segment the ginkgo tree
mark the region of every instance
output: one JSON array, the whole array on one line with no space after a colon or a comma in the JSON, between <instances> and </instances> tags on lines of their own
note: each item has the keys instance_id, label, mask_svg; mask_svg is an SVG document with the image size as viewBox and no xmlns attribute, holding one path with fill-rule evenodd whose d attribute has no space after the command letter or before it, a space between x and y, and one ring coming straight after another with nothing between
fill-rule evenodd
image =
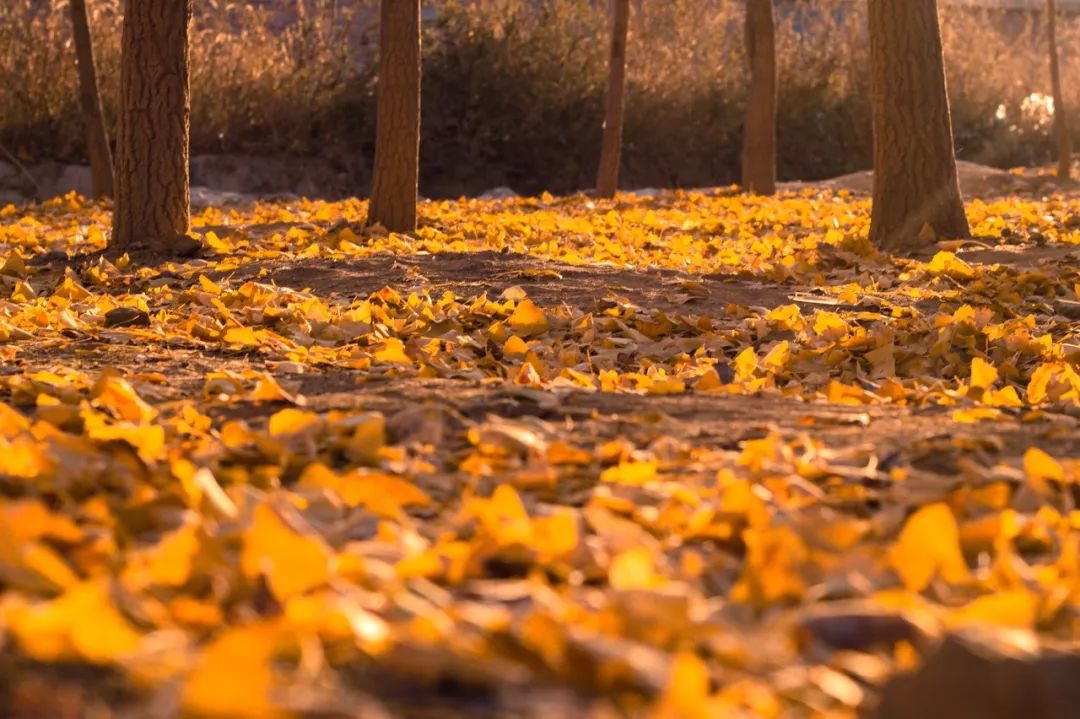
<instances>
[{"instance_id":1,"label":"ginkgo tree","mask_svg":"<svg viewBox=\"0 0 1080 719\"><path fill-rule=\"evenodd\" d=\"M747 0L745 26L746 53L749 61L750 81L746 105L743 135L742 168L742 184L747 191L771 196L776 190L776 124L777 102L777 68L775 46L775 25L772 0Z\"/></svg>"},{"instance_id":2,"label":"ginkgo tree","mask_svg":"<svg viewBox=\"0 0 1080 719\"><path fill-rule=\"evenodd\" d=\"M1058 160L1057 177L1065 181L1071 177L1072 153L1072 140L1062 83L1057 37L1057 0L1047 0L1047 37L1049 56L1049 67L1054 107L1053 120L1053 132L1057 148Z\"/></svg>"},{"instance_id":3,"label":"ginkgo tree","mask_svg":"<svg viewBox=\"0 0 1080 719\"><path fill-rule=\"evenodd\" d=\"M375 159L368 223L381 225L392 232L412 233L416 226L419 167L421 52L420 0L380 0L377 119Z\"/></svg>"},{"instance_id":4,"label":"ginkgo tree","mask_svg":"<svg viewBox=\"0 0 1080 719\"><path fill-rule=\"evenodd\" d=\"M119 121L116 146L115 182L116 192L111 247L119 251L142 249L169 254L188 254L198 245L187 235L189 227L189 135L190 109L188 37L192 10L191 0L129 0L126 4L123 21Z\"/></svg>"},{"instance_id":5,"label":"ginkgo tree","mask_svg":"<svg viewBox=\"0 0 1080 719\"><path fill-rule=\"evenodd\" d=\"M869 0L869 20L874 147L874 184L870 238L879 248L905 252L931 243L938 238L962 238L970 235L958 182L938 14L937 0Z\"/></svg>"},{"instance_id":6,"label":"ginkgo tree","mask_svg":"<svg viewBox=\"0 0 1080 719\"><path fill-rule=\"evenodd\" d=\"M74 45L79 81L79 97L84 123L87 155L90 163L93 195L97 197L111 197L113 193L113 174L111 150L105 125L102 103L99 91L92 39L85 0L69 0L69 11L72 24Z\"/></svg>"},{"instance_id":7,"label":"ginkgo tree","mask_svg":"<svg viewBox=\"0 0 1080 719\"><path fill-rule=\"evenodd\" d=\"M626 59L630 5L629 0L611 0L612 20L606 100L601 150L596 189L597 197L612 198L617 190L621 161L625 105Z\"/></svg>"}]
</instances>

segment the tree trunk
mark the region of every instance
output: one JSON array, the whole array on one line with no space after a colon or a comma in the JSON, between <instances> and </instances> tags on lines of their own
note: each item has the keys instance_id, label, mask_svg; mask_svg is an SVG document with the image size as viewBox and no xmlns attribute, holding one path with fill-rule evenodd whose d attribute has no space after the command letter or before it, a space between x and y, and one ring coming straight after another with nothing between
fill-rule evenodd
<instances>
[{"instance_id":1,"label":"tree trunk","mask_svg":"<svg viewBox=\"0 0 1080 719\"><path fill-rule=\"evenodd\" d=\"M380 9L378 99L377 108L377 130L373 185L368 224L380 224L392 232L414 233L416 226L419 161L420 124L420 81L421 77L420 0L381 0Z\"/></svg>"},{"instance_id":2,"label":"tree trunk","mask_svg":"<svg viewBox=\"0 0 1080 719\"><path fill-rule=\"evenodd\" d=\"M169 253L181 253L186 246L189 223L189 117L188 36L191 13L191 0L127 0L123 22L119 125L116 152L116 199L111 247L118 250L143 249Z\"/></svg>"},{"instance_id":3,"label":"tree trunk","mask_svg":"<svg viewBox=\"0 0 1080 719\"><path fill-rule=\"evenodd\" d=\"M1064 95L1062 89L1057 40L1056 24L1057 8L1056 0L1047 0L1048 41L1050 58L1050 71L1054 109L1054 122L1053 127L1058 153L1058 165L1057 176L1064 181L1070 179L1072 160L1072 141Z\"/></svg>"},{"instance_id":4,"label":"tree trunk","mask_svg":"<svg viewBox=\"0 0 1080 719\"><path fill-rule=\"evenodd\" d=\"M772 0L747 0L745 34L747 55L750 66L750 83L746 106L743 137L742 178L744 189L750 192L766 195L774 194L776 190L776 132L777 70L775 50L775 32Z\"/></svg>"},{"instance_id":5,"label":"tree trunk","mask_svg":"<svg viewBox=\"0 0 1080 719\"><path fill-rule=\"evenodd\" d=\"M111 151L103 117L102 105L98 88L92 43L85 0L70 0L69 8L73 29L73 35L79 81L79 96L85 128L87 152L90 163L93 195L98 198L113 196L113 172Z\"/></svg>"},{"instance_id":6,"label":"tree trunk","mask_svg":"<svg viewBox=\"0 0 1080 719\"><path fill-rule=\"evenodd\" d=\"M629 0L612 0L613 21L612 25L605 113L601 151L597 180L596 196L603 198L612 198L617 190L621 159L624 117L626 69L626 55L629 15Z\"/></svg>"},{"instance_id":7,"label":"tree trunk","mask_svg":"<svg viewBox=\"0 0 1080 719\"><path fill-rule=\"evenodd\" d=\"M874 142L874 186L870 238L879 248L895 251L913 250L938 238L966 238L970 233L959 190L936 0L869 0L869 14Z\"/></svg>"}]
</instances>

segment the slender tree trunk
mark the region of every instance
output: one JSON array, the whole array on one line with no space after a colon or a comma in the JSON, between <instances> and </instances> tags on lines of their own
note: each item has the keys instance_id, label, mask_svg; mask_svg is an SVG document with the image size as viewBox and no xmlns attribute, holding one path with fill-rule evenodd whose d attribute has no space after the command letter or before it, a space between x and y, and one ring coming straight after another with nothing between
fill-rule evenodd
<instances>
[{"instance_id":1,"label":"slender tree trunk","mask_svg":"<svg viewBox=\"0 0 1080 719\"><path fill-rule=\"evenodd\" d=\"M766 195L774 194L776 190L776 137L777 69L775 49L775 31L772 0L747 0L745 33L747 54L750 66L750 85L747 99L743 137L742 178L744 189L750 192Z\"/></svg>"},{"instance_id":2,"label":"slender tree trunk","mask_svg":"<svg viewBox=\"0 0 1080 719\"><path fill-rule=\"evenodd\" d=\"M420 0L380 0L379 63L376 146L372 195L369 212L369 224L380 224L392 232L413 233L416 227L419 164L421 51L420 26Z\"/></svg>"},{"instance_id":3,"label":"slender tree trunk","mask_svg":"<svg viewBox=\"0 0 1080 719\"><path fill-rule=\"evenodd\" d=\"M1072 154L1072 141L1064 95L1062 88L1056 29L1057 5L1056 0L1047 0L1047 21L1051 84L1054 106L1054 122L1053 127L1058 153L1058 165L1057 176L1064 181L1071 177Z\"/></svg>"},{"instance_id":4,"label":"slender tree trunk","mask_svg":"<svg viewBox=\"0 0 1080 719\"><path fill-rule=\"evenodd\" d=\"M191 14L191 0L127 0L123 24L119 123L116 150L116 199L111 247L119 250L144 249L181 254L186 247L189 224L189 117L188 36Z\"/></svg>"},{"instance_id":5,"label":"slender tree trunk","mask_svg":"<svg viewBox=\"0 0 1080 719\"><path fill-rule=\"evenodd\" d=\"M624 118L626 71L626 54L630 6L628 0L611 0L613 18L612 23L605 116L597 181L596 196L603 198L612 198L617 190L621 159Z\"/></svg>"},{"instance_id":6,"label":"slender tree trunk","mask_svg":"<svg viewBox=\"0 0 1080 719\"><path fill-rule=\"evenodd\" d=\"M79 95L85 128L87 152L90 163L93 195L99 198L113 196L113 176L112 157L104 120L96 73L92 43L85 0L70 0L69 5L79 80Z\"/></svg>"},{"instance_id":7,"label":"slender tree trunk","mask_svg":"<svg viewBox=\"0 0 1080 719\"><path fill-rule=\"evenodd\" d=\"M869 18L874 138L874 187L870 239L881 248L894 251L912 250L932 242L934 237L957 238L970 235L959 190L936 0L869 0Z\"/></svg>"}]
</instances>

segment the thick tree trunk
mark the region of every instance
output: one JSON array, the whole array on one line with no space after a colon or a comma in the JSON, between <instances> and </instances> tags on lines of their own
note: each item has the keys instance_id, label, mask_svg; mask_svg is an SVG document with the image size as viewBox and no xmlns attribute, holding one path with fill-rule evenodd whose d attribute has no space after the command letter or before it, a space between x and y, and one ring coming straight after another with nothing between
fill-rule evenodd
<instances>
[{"instance_id":1,"label":"thick tree trunk","mask_svg":"<svg viewBox=\"0 0 1080 719\"><path fill-rule=\"evenodd\" d=\"M747 55L750 66L750 85L747 99L743 137L742 178L744 189L750 192L767 195L775 194L776 188L776 132L777 70L775 50L775 32L772 0L747 0L745 33Z\"/></svg>"},{"instance_id":2,"label":"thick tree trunk","mask_svg":"<svg viewBox=\"0 0 1080 719\"><path fill-rule=\"evenodd\" d=\"M869 18L874 138L874 187L870 239L880 248L896 251L912 250L932 242L934 238L958 238L970 235L958 184L936 0L869 0Z\"/></svg>"},{"instance_id":3,"label":"thick tree trunk","mask_svg":"<svg viewBox=\"0 0 1080 719\"><path fill-rule=\"evenodd\" d=\"M596 196L603 198L612 198L617 190L621 159L624 118L626 71L626 54L630 6L628 0L611 0L613 19L612 24L605 114L600 159L597 179Z\"/></svg>"},{"instance_id":4,"label":"thick tree trunk","mask_svg":"<svg viewBox=\"0 0 1080 719\"><path fill-rule=\"evenodd\" d=\"M116 147L116 196L111 247L119 250L146 249L170 253L183 251L190 240L185 237L189 226L189 115L188 36L191 13L191 0L127 0L123 22L119 126Z\"/></svg>"},{"instance_id":5,"label":"thick tree trunk","mask_svg":"<svg viewBox=\"0 0 1080 719\"><path fill-rule=\"evenodd\" d=\"M1066 105L1062 87L1057 42L1056 22L1057 10L1056 0L1047 0L1048 41L1050 60L1050 72L1054 105L1054 122L1053 127L1058 153L1058 177L1064 181L1071 177L1072 154L1072 141Z\"/></svg>"},{"instance_id":6,"label":"thick tree trunk","mask_svg":"<svg viewBox=\"0 0 1080 719\"><path fill-rule=\"evenodd\" d=\"M113 196L113 172L111 151L106 130L98 87L92 43L85 0L70 0L69 5L79 80L79 95L85 128L87 152L90 163L93 195L99 198Z\"/></svg>"},{"instance_id":7,"label":"thick tree trunk","mask_svg":"<svg viewBox=\"0 0 1080 719\"><path fill-rule=\"evenodd\" d=\"M393 232L412 233L416 227L419 163L421 50L420 29L420 0L381 0L380 14L377 131L373 184L368 224L380 224Z\"/></svg>"}]
</instances>

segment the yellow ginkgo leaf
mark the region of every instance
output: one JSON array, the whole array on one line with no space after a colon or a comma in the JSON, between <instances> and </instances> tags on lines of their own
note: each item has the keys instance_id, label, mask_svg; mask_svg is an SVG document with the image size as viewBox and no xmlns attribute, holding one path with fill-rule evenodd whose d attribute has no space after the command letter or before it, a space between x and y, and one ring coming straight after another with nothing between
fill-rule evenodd
<instances>
[{"instance_id":1,"label":"yellow ginkgo leaf","mask_svg":"<svg viewBox=\"0 0 1080 719\"><path fill-rule=\"evenodd\" d=\"M78 583L78 578L61 556L49 546L38 542L32 542L24 546L20 552L20 564L27 570L33 572L42 579L58 589L66 589Z\"/></svg>"},{"instance_id":2,"label":"yellow ginkgo leaf","mask_svg":"<svg viewBox=\"0 0 1080 719\"><path fill-rule=\"evenodd\" d=\"M1038 618L1040 602L1039 596L1027 588L1017 587L982 596L952 611L950 617L951 623L960 625L976 623L1026 629L1032 628Z\"/></svg>"},{"instance_id":3,"label":"yellow ginkgo leaf","mask_svg":"<svg viewBox=\"0 0 1080 719\"><path fill-rule=\"evenodd\" d=\"M66 276L53 292L54 296L76 301L84 300L91 297L91 293L84 287L72 276Z\"/></svg>"},{"instance_id":4,"label":"yellow ginkgo leaf","mask_svg":"<svg viewBox=\"0 0 1080 719\"><path fill-rule=\"evenodd\" d=\"M663 577L656 573L655 564L655 559L651 551L643 547L635 547L624 551L615 556L611 563L608 573L609 582L612 588L618 590L629 590L653 588L663 583Z\"/></svg>"},{"instance_id":5,"label":"yellow ginkgo leaf","mask_svg":"<svg viewBox=\"0 0 1080 719\"><path fill-rule=\"evenodd\" d=\"M714 367L709 367L692 385L694 391L699 392L711 392L719 389L725 385Z\"/></svg>"},{"instance_id":6,"label":"yellow ginkgo leaf","mask_svg":"<svg viewBox=\"0 0 1080 719\"><path fill-rule=\"evenodd\" d=\"M667 682L653 715L656 719L704 719L707 715L707 708L710 695L710 677L708 668L704 661L694 653L686 651L676 655L670 666Z\"/></svg>"},{"instance_id":7,"label":"yellow ginkgo leaf","mask_svg":"<svg viewBox=\"0 0 1080 719\"><path fill-rule=\"evenodd\" d=\"M380 450L386 445L387 438L384 418L382 414L372 413L356 426L345 447L345 452L351 460L360 464L372 465L377 462Z\"/></svg>"},{"instance_id":8,"label":"yellow ginkgo leaf","mask_svg":"<svg viewBox=\"0 0 1080 719\"><path fill-rule=\"evenodd\" d=\"M281 683L271 665L281 642L281 632L273 624L257 623L251 625L227 629L200 652L194 668L183 686L182 703L185 710L195 716L220 718L259 719L285 716L272 699L272 691Z\"/></svg>"},{"instance_id":9,"label":"yellow ginkgo leaf","mask_svg":"<svg viewBox=\"0 0 1080 719\"><path fill-rule=\"evenodd\" d=\"M290 402L295 402L296 398L291 394L282 388L275 378L268 373L260 373L255 385L248 398L256 402L275 402L279 401Z\"/></svg>"},{"instance_id":10,"label":"yellow ginkgo leaf","mask_svg":"<svg viewBox=\"0 0 1080 719\"><path fill-rule=\"evenodd\" d=\"M544 312L528 299L524 299L518 303L507 322L514 332L521 337L530 337L542 334L549 329L549 322Z\"/></svg>"},{"instance_id":11,"label":"yellow ginkgo leaf","mask_svg":"<svg viewBox=\"0 0 1080 719\"><path fill-rule=\"evenodd\" d=\"M791 354L790 343L786 340L780 342L770 350L762 360L762 365L771 372L776 373L782 372L790 360Z\"/></svg>"},{"instance_id":12,"label":"yellow ginkgo leaf","mask_svg":"<svg viewBox=\"0 0 1080 719\"><path fill-rule=\"evenodd\" d=\"M909 517L889 555L891 565L907 588L913 591L922 591L937 575L949 582L963 581L970 575L961 551L958 526L950 508L945 503L936 503L922 507Z\"/></svg>"},{"instance_id":13,"label":"yellow ginkgo leaf","mask_svg":"<svg viewBox=\"0 0 1080 719\"><path fill-rule=\"evenodd\" d=\"M29 419L5 403L0 402L0 438L11 439L22 433L27 432L30 428L30 423Z\"/></svg>"},{"instance_id":14,"label":"yellow ginkgo leaf","mask_svg":"<svg viewBox=\"0 0 1080 719\"><path fill-rule=\"evenodd\" d=\"M765 319L770 322L778 325L782 329L800 329L803 323L803 317L798 305L794 304L790 304L777 307L771 310L765 315Z\"/></svg>"},{"instance_id":15,"label":"yellow ginkgo leaf","mask_svg":"<svg viewBox=\"0 0 1080 719\"><path fill-rule=\"evenodd\" d=\"M1060 463L1044 451L1036 447L1031 447L1025 453L1023 459L1024 472L1030 481L1048 480L1058 482L1064 481L1065 477L1064 469Z\"/></svg>"},{"instance_id":16,"label":"yellow ginkgo leaf","mask_svg":"<svg viewBox=\"0 0 1080 719\"><path fill-rule=\"evenodd\" d=\"M272 415L269 421L268 429L271 436L277 437L297 434L311 430L320 425L321 421L318 415L313 412L291 408L286 408Z\"/></svg>"},{"instance_id":17,"label":"yellow ginkgo leaf","mask_svg":"<svg viewBox=\"0 0 1080 719\"><path fill-rule=\"evenodd\" d=\"M47 447L30 436L18 437L11 441L0 439L0 454L3 458L3 463L0 467L0 475L12 478L32 479L40 476L54 467L54 461L46 451Z\"/></svg>"},{"instance_id":18,"label":"yellow ginkgo leaf","mask_svg":"<svg viewBox=\"0 0 1080 719\"><path fill-rule=\"evenodd\" d=\"M172 474L179 481L188 506L212 516L231 519L235 519L239 513L235 504L218 482L212 471L204 466L200 468L186 460L176 460L171 465Z\"/></svg>"},{"instance_id":19,"label":"yellow ginkgo leaf","mask_svg":"<svg viewBox=\"0 0 1080 719\"><path fill-rule=\"evenodd\" d=\"M342 499L352 506L364 506L374 513L389 517L400 517L402 508L429 504L431 500L428 494L411 482L401 478L386 474L365 475L361 472L349 473L342 483Z\"/></svg>"},{"instance_id":20,"label":"yellow ginkgo leaf","mask_svg":"<svg viewBox=\"0 0 1080 719\"><path fill-rule=\"evenodd\" d=\"M967 407L954 410L951 415L951 418L958 423L974 423L986 420L992 420L999 419L1003 417L1002 411L994 407L989 407L980 406L976 407Z\"/></svg>"},{"instance_id":21,"label":"yellow ginkgo leaf","mask_svg":"<svg viewBox=\"0 0 1080 719\"><path fill-rule=\"evenodd\" d=\"M753 347L747 347L738 354L734 360L735 376L736 381L744 382L753 378L758 366L758 358Z\"/></svg>"},{"instance_id":22,"label":"yellow ginkgo leaf","mask_svg":"<svg viewBox=\"0 0 1080 719\"><path fill-rule=\"evenodd\" d=\"M781 449L781 442L776 433L771 433L759 439L749 439L742 442L742 451L738 460L740 464L746 466L753 474L761 471L765 464L776 459L778 453Z\"/></svg>"},{"instance_id":23,"label":"yellow ginkgo leaf","mask_svg":"<svg viewBox=\"0 0 1080 719\"><path fill-rule=\"evenodd\" d=\"M529 350L528 344L521 338L516 335L511 335L506 341L503 346L503 354L510 356L524 356Z\"/></svg>"},{"instance_id":24,"label":"yellow ginkgo leaf","mask_svg":"<svg viewBox=\"0 0 1080 719\"><path fill-rule=\"evenodd\" d=\"M998 378L998 371L997 367L979 357L973 357L971 364L971 374L970 383L973 388L977 388L985 390L991 387Z\"/></svg>"},{"instance_id":25,"label":"yellow ginkgo leaf","mask_svg":"<svg viewBox=\"0 0 1080 719\"><path fill-rule=\"evenodd\" d=\"M164 536L157 545L145 551L145 556L147 576L151 584L162 586L181 586L187 581L191 574L194 559L200 548L200 540L197 520L192 515L184 525Z\"/></svg>"},{"instance_id":26,"label":"yellow ginkgo leaf","mask_svg":"<svg viewBox=\"0 0 1080 719\"><path fill-rule=\"evenodd\" d=\"M253 510L253 522L244 534L243 550L241 554L241 568L246 576L253 579L261 575L265 577L272 592L280 599L291 597L325 584L331 574L331 551L322 539L305 528L297 528L300 523L297 517L286 521L280 510L267 504L260 504Z\"/></svg>"},{"instance_id":27,"label":"yellow ginkgo leaf","mask_svg":"<svg viewBox=\"0 0 1080 719\"><path fill-rule=\"evenodd\" d=\"M984 402L995 407L1007 407L1018 408L1023 407L1023 403L1014 387L1010 385L996 391L992 391L983 397Z\"/></svg>"},{"instance_id":28,"label":"yellow ginkgo leaf","mask_svg":"<svg viewBox=\"0 0 1080 719\"><path fill-rule=\"evenodd\" d=\"M259 346L259 340L254 329L247 327L231 327L225 331L222 340L227 344L248 347L254 347Z\"/></svg>"},{"instance_id":29,"label":"yellow ginkgo leaf","mask_svg":"<svg viewBox=\"0 0 1080 719\"><path fill-rule=\"evenodd\" d=\"M578 545L580 540L577 518L569 512L562 511L547 517L539 517L532 520L532 534L531 545L536 551L541 562L553 561L571 553Z\"/></svg>"},{"instance_id":30,"label":"yellow ginkgo leaf","mask_svg":"<svg viewBox=\"0 0 1080 719\"><path fill-rule=\"evenodd\" d=\"M520 367L513 380L514 384L524 386L535 387L539 387L543 386L543 380L533 363L527 362Z\"/></svg>"},{"instance_id":31,"label":"yellow ginkgo leaf","mask_svg":"<svg viewBox=\"0 0 1080 719\"><path fill-rule=\"evenodd\" d=\"M969 279L975 276L975 272L971 265L957 257L954 253L947 251L939 251L934 256L928 266L930 271L935 274L943 274L958 279Z\"/></svg>"},{"instance_id":32,"label":"yellow ginkgo leaf","mask_svg":"<svg viewBox=\"0 0 1080 719\"><path fill-rule=\"evenodd\" d=\"M517 543L528 543L532 536L531 522L521 497L513 487L508 484L500 484L495 490L490 498L472 497L465 506L466 515L475 517L482 528L493 537L496 542L502 545L509 545Z\"/></svg>"},{"instance_id":33,"label":"yellow ginkgo leaf","mask_svg":"<svg viewBox=\"0 0 1080 719\"><path fill-rule=\"evenodd\" d=\"M849 331L849 325L842 316L837 313L819 310L815 312L813 326L814 333L825 339L832 340L836 340L845 336Z\"/></svg>"},{"instance_id":34,"label":"yellow ginkgo leaf","mask_svg":"<svg viewBox=\"0 0 1080 719\"><path fill-rule=\"evenodd\" d=\"M9 252L2 266L0 266L0 275L4 275L21 278L27 276L28 270L25 260L17 250Z\"/></svg>"},{"instance_id":35,"label":"yellow ginkgo leaf","mask_svg":"<svg viewBox=\"0 0 1080 719\"><path fill-rule=\"evenodd\" d=\"M158 414L156 410L145 402L128 382L120 377L103 374L95 387L95 406L109 410L120 419L135 423L145 423L154 419Z\"/></svg>"},{"instance_id":36,"label":"yellow ginkgo leaf","mask_svg":"<svg viewBox=\"0 0 1080 719\"><path fill-rule=\"evenodd\" d=\"M198 279L201 288L205 291L215 296L220 295L222 291L221 287L216 283L205 275L200 274Z\"/></svg>"},{"instance_id":37,"label":"yellow ginkgo leaf","mask_svg":"<svg viewBox=\"0 0 1080 719\"><path fill-rule=\"evenodd\" d=\"M21 543L43 538L69 544L77 543L84 539L84 532L71 518L52 511L39 499L25 499L0 503L0 556L4 556L8 548L12 553L5 556L14 556Z\"/></svg>"},{"instance_id":38,"label":"yellow ginkgo leaf","mask_svg":"<svg viewBox=\"0 0 1080 719\"><path fill-rule=\"evenodd\" d=\"M157 424L144 424L138 425L127 422L109 423L102 414L92 410L83 414L85 433L88 438L103 443L118 441L124 442L133 447L144 462L152 463L164 458L166 453L164 427Z\"/></svg>"},{"instance_id":39,"label":"yellow ginkgo leaf","mask_svg":"<svg viewBox=\"0 0 1080 719\"><path fill-rule=\"evenodd\" d=\"M399 338L390 337L375 351L374 355L376 360L382 362L398 364L412 364L412 359L406 354L403 342Z\"/></svg>"},{"instance_id":40,"label":"yellow ginkgo leaf","mask_svg":"<svg viewBox=\"0 0 1080 719\"><path fill-rule=\"evenodd\" d=\"M742 533L747 549L747 554L742 574L732 589L731 600L762 606L801 598L807 588L799 572L808 557L808 550L803 541L790 527L771 527L749 528Z\"/></svg>"},{"instance_id":41,"label":"yellow ginkgo leaf","mask_svg":"<svg viewBox=\"0 0 1080 719\"><path fill-rule=\"evenodd\" d=\"M1026 390L1027 399L1030 404L1035 405L1039 404L1049 399L1049 392L1050 386L1058 372L1058 368L1054 364L1048 363L1041 364L1033 371Z\"/></svg>"},{"instance_id":42,"label":"yellow ginkgo leaf","mask_svg":"<svg viewBox=\"0 0 1080 719\"><path fill-rule=\"evenodd\" d=\"M657 473L657 463L653 461L629 461L609 468L603 471L600 476L601 481L632 485L642 485L654 479Z\"/></svg>"},{"instance_id":43,"label":"yellow ginkgo leaf","mask_svg":"<svg viewBox=\"0 0 1080 719\"><path fill-rule=\"evenodd\" d=\"M25 281L20 281L16 283L10 297L16 302L29 303L36 297L36 292L29 282Z\"/></svg>"},{"instance_id":44,"label":"yellow ginkgo leaf","mask_svg":"<svg viewBox=\"0 0 1080 719\"><path fill-rule=\"evenodd\" d=\"M8 612L7 617L11 631L26 654L41 661L54 661L80 659L97 664L110 663L128 656L137 649L142 637L115 607L110 597L110 583L104 579L83 582L69 587L65 593L57 599L32 606L20 607Z\"/></svg>"}]
</instances>

